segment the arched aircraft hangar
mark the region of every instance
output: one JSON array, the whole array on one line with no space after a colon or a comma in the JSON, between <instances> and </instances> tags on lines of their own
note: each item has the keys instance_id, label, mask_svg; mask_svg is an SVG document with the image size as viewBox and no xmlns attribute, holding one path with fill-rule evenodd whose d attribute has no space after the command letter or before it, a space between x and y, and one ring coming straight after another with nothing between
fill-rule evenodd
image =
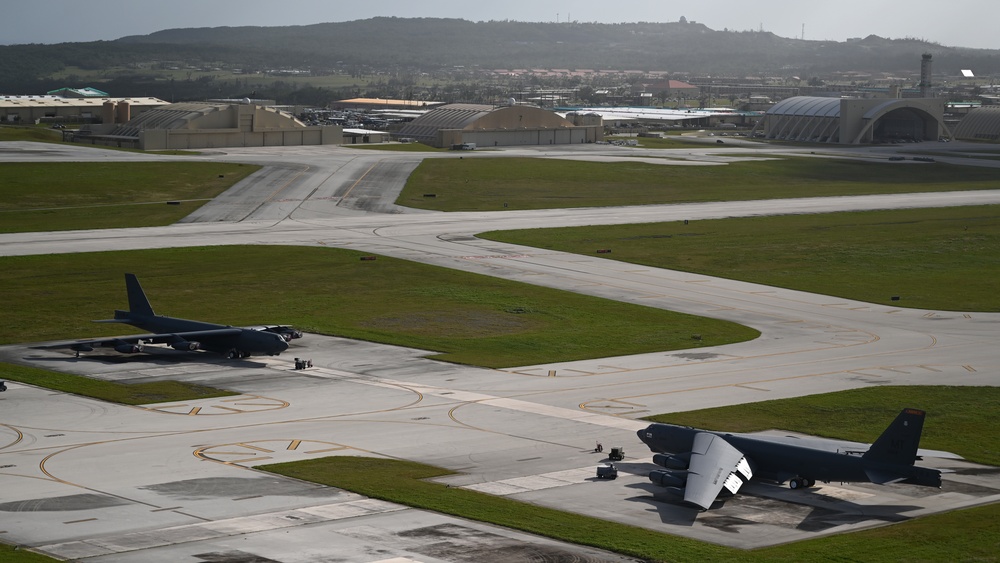
<instances>
[{"instance_id":1,"label":"arched aircraft hangar","mask_svg":"<svg viewBox=\"0 0 1000 563\"><path fill-rule=\"evenodd\" d=\"M783 100L768 110L755 128L753 133L766 139L837 144L868 144L884 142L900 142L936 140L943 136L952 137L943 122L945 102L943 98L898 99L894 98L850 99L798 96Z\"/></svg>"},{"instance_id":2,"label":"arched aircraft hangar","mask_svg":"<svg viewBox=\"0 0 1000 563\"><path fill-rule=\"evenodd\" d=\"M399 138L411 138L423 143L440 148L470 143L483 147L590 143L602 140L603 126L599 119L584 120L583 124L578 125L552 112L535 107L516 105L499 107L479 104L450 104L436 108L407 124L394 135Z\"/></svg>"}]
</instances>

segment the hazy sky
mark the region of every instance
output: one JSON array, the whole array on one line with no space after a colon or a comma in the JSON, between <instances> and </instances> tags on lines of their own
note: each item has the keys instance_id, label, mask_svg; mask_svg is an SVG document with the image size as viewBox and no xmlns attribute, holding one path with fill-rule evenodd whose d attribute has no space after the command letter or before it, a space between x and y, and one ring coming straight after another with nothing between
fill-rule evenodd
<instances>
[{"instance_id":1,"label":"hazy sky","mask_svg":"<svg viewBox=\"0 0 1000 563\"><path fill-rule=\"evenodd\" d=\"M201 27L303 25L361 19L379 16L459 18L474 21L487 20L613 22L671 22L683 16L717 30L763 29L784 37L801 37L813 40L837 40L874 34L890 38L916 37L949 46L1000 49L1000 0L953 0L946 2L926 0L837 0L821 2L806 0L715 0L703 2L684 2L673 0L576 0L569 2L543 2L536 0L424 1L402 0L281 0L11 0L0 11L0 44L68 42L115 39L127 35L146 34L163 29Z\"/></svg>"}]
</instances>

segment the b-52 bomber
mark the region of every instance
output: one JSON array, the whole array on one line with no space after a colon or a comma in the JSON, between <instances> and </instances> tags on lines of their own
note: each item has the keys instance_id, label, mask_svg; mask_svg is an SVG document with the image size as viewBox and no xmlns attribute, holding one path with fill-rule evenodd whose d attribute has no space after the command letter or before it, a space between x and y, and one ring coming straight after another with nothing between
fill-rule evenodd
<instances>
[{"instance_id":1,"label":"b-52 bomber","mask_svg":"<svg viewBox=\"0 0 1000 563\"><path fill-rule=\"evenodd\" d=\"M638 437L654 452L653 462L665 469L649 472L649 480L683 497L684 503L705 510L719 507L747 481L757 479L781 483L788 482L791 489L810 487L817 482L869 482L878 484L899 483L936 487L941 487L941 471L914 465L919 456L959 457L949 453L917 450L925 417L924 411L908 408L903 410L872 445L824 439L787 436L767 436L718 432L676 425L655 423L637 432Z\"/></svg>"},{"instance_id":2,"label":"b-52 bomber","mask_svg":"<svg viewBox=\"0 0 1000 563\"><path fill-rule=\"evenodd\" d=\"M69 349L75 351L77 356L82 352L92 351L96 348L111 348L120 353L127 354L143 352L146 344L165 344L176 350L190 351L203 350L222 354L231 359L245 358L254 355L277 355L286 350L290 339L300 337L303 333L287 326L271 326L243 328L164 316L155 314L135 275L126 273L125 277L129 306L129 311L116 310L114 318L94 322L125 323L151 332L151 334L112 337L41 346L44 349Z\"/></svg>"}]
</instances>

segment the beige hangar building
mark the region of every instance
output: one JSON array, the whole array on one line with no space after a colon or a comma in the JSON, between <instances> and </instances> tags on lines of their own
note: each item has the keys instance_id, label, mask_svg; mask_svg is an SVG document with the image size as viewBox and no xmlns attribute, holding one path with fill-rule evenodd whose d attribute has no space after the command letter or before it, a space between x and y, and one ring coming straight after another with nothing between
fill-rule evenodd
<instances>
[{"instance_id":1,"label":"beige hangar building","mask_svg":"<svg viewBox=\"0 0 1000 563\"><path fill-rule=\"evenodd\" d=\"M856 145L883 142L936 140L952 136L944 123L945 98L880 98L864 99L797 96L783 100L769 109L755 127L752 134L767 139L776 140Z\"/></svg>"},{"instance_id":2,"label":"beige hangar building","mask_svg":"<svg viewBox=\"0 0 1000 563\"><path fill-rule=\"evenodd\" d=\"M0 96L0 121L11 124L50 123L60 123L64 124L85 123L105 118L108 105L124 115L126 120L132 115L137 115L169 104L157 98L147 97L128 98L98 97L68 97L55 95L25 96Z\"/></svg>"},{"instance_id":3,"label":"beige hangar building","mask_svg":"<svg viewBox=\"0 0 1000 563\"><path fill-rule=\"evenodd\" d=\"M411 139L439 148L443 148L474 144L479 147L569 144L592 143L603 139L603 123L600 117L595 115L572 115L564 118L552 112L531 106L512 105L500 107L476 104L449 104L432 110L402 127L394 136L401 139Z\"/></svg>"},{"instance_id":4,"label":"beige hangar building","mask_svg":"<svg viewBox=\"0 0 1000 563\"><path fill-rule=\"evenodd\" d=\"M106 107L106 117L103 124L86 126L72 140L79 142L153 150L175 150L226 147L242 147L324 145L340 144L344 142L344 132L341 126L307 126L290 114L271 108L250 103L222 103L192 102L165 105L145 112L131 119L116 118L127 113Z\"/></svg>"}]
</instances>

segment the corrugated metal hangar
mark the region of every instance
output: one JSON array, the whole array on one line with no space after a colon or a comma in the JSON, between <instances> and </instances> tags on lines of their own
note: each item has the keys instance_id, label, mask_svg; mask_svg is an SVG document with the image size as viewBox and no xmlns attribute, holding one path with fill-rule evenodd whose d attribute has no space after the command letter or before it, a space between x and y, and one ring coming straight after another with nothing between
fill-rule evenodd
<instances>
[{"instance_id":1,"label":"corrugated metal hangar","mask_svg":"<svg viewBox=\"0 0 1000 563\"><path fill-rule=\"evenodd\" d=\"M432 110L404 126L395 135L399 138L408 138L439 148L473 144L478 147L567 144L590 143L600 141L603 136L603 126L598 116L584 116L576 123L554 113L537 107L516 105L500 107L476 104L450 104Z\"/></svg>"},{"instance_id":2,"label":"corrugated metal hangar","mask_svg":"<svg viewBox=\"0 0 1000 563\"><path fill-rule=\"evenodd\" d=\"M793 141L845 144L867 144L883 142L937 140L941 137L952 137L944 123L944 110L946 99L940 98L898 99L894 98L854 99L797 96L783 100L767 111L752 133L767 139Z\"/></svg>"},{"instance_id":3,"label":"corrugated metal hangar","mask_svg":"<svg viewBox=\"0 0 1000 563\"><path fill-rule=\"evenodd\" d=\"M970 111L955 128L955 138L964 140L981 141L1000 141L1000 106L983 106Z\"/></svg>"}]
</instances>

